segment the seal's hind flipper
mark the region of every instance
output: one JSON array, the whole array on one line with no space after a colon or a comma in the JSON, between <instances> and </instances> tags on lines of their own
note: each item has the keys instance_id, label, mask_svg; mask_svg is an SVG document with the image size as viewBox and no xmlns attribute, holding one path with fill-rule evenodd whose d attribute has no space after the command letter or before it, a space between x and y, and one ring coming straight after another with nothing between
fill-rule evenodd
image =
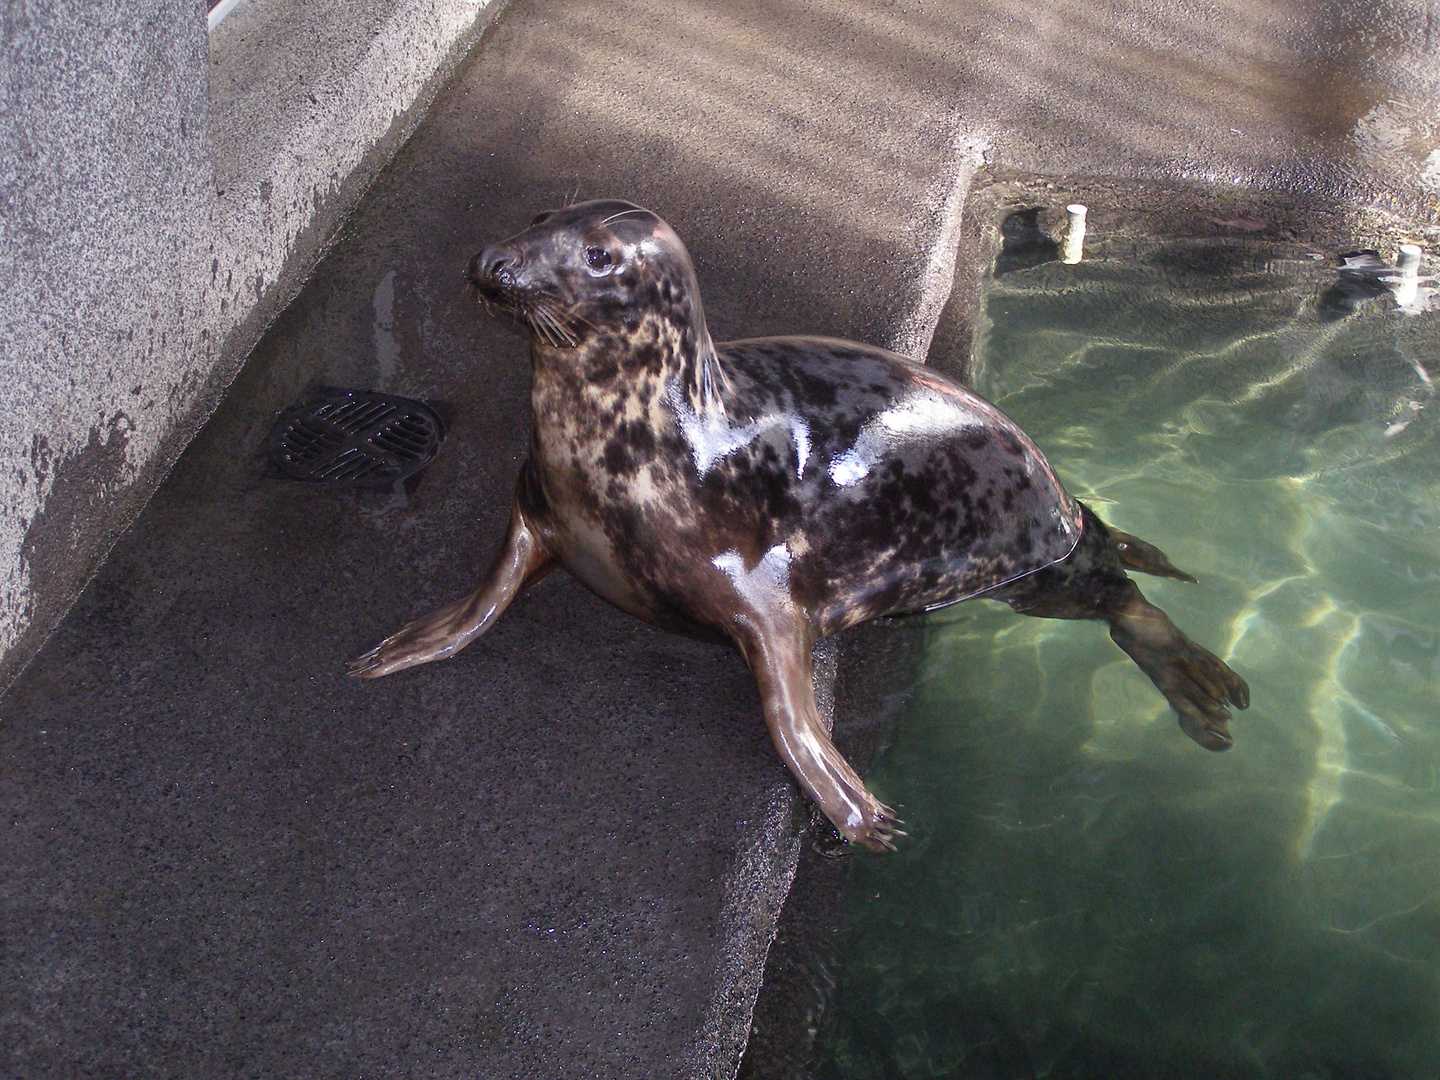
<instances>
[{"instance_id":1,"label":"seal's hind flipper","mask_svg":"<svg viewBox=\"0 0 1440 1080\"><path fill-rule=\"evenodd\" d=\"M1125 606L1110 617L1112 639L1135 661L1176 710L1182 730L1201 746L1213 751L1227 750L1234 744L1228 728L1228 704L1244 710L1249 705L1249 685L1216 656L1194 642L1175 626L1164 612L1144 599L1137 588Z\"/></svg>"},{"instance_id":2,"label":"seal's hind flipper","mask_svg":"<svg viewBox=\"0 0 1440 1080\"><path fill-rule=\"evenodd\" d=\"M1250 691L1244 680L1213 654L1189 639L1162 610L1149 603L1121 566L1125 551L1119 543L1135 539L1112 531L1082 503L1084 527L1080 540L1068 558L1024 577L990 595L1006 602L1020 614L1063 619L1103 619L1110 624L1112 639L1136 662L1178 713L1181 729L1203 747L1216 751L1228 749L1233 742L1226 725L1230 717L1227 707L1248 708ZM1158 550L1140 541L1142 548L1170 565ZM1146 565L1154 565L1154 557L1145 554Z\"/></svg>"},{"instance_id":3,"label":"seal's hind flipper","mask_svg":"<svg viewBox=\"0 0 1440 1080\"><path fill-rule=\"evenodd\" d=\"M1134 570L1155 576L1168 577L1193 584L1198 582L1195 577L1175 567L1168 557L1160 549L1138 538L1110 527L1109 532L1119 559L1126 569Z\"/></svg>"}]
</instances>

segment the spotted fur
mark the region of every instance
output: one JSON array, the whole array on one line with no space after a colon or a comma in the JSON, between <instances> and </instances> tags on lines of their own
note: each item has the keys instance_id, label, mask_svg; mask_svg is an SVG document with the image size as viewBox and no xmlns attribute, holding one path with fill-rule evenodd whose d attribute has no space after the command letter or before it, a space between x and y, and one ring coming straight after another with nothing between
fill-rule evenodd
<instances>
[{"instance_id":1,"label":"spotted fur","mask_svg":"<svg viewBox=\"0 0 1440 1080\"><path fill-rule=\"evenodd\" d=\"M527 230L475 256L468 275L483 300L529 326L532 344L534 428L507 543L478 593L411 624L356 662L356 674L372 677L450 655L490 625L517 591L556 561L599 595L660 627L734 643L757 676L767 723L782 757L831 821L850 839L878 850L890 847L897 825L831 745L813 703L810 646L821 637L877 616L916 612L988 593L1032 614L1110 620L1116 640L1161 684L1193 737L1225 742L1223 700L1243 704L1243 681L1160 619L1125 575L1105 527L1067 493L1032 440L993 405L932 371L878 347L819 337L779 337L714 344L709 335L692 264L679 238L660 218L631 204L606 200L539 215ZM1187 648L1212 660L1204 690L1168 689L1160 677ZM1168 561L1156 550L1127 536L1131 560Z\"/></svg>"},{"instance_id":2,"label":"spotted fur","mask_svg":"<svg viewBox=\"0 0 1440 1080\"><path fill-rule=\"evenodd\" d=\"M751 566L777 545L786 548L791 592L820 637L874 617L956 602L1062 559L1079 539L1080 513L1036 447L1013 422L973 393L886 350L843 340L794 337L711 343L689 259L679 239L654 215L633 212L601 230L595 224L626 206L601 203L560 212L477 259L477 283L490 300L525 315L527 289L559 297L577 342L558 346L534 336L534 434L527 490L544 498L522 504L566 568L608 599L647 619L729 638L733 612L727 602L716 603L715 557L734 550ZM582 262L585 247L609 252L613 273L595 276ZM582 259L559 257L564 236ZM597 276L604 278L594 297L585 292Z\"/></svg>"}]
</instances>

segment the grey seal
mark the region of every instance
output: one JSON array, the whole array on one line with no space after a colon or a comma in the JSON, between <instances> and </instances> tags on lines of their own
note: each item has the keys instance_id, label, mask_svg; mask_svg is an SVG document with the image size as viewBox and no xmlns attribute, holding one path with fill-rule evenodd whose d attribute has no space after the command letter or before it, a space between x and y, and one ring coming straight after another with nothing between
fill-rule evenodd
<instances>
[{"instance_id":1,"label":"grey seal","mask_svg":"<svg viewBox=\"0 0 1440 1080\"><path fill-rule=\"evenodd\" d=\"M370 679L454 655L490 627L519 592L559 565L604 599L658 627L734 645L756 677L766 724L781 758L810 797L846 839L874 850L889 850L899 832L895 814L873 797L833 744L817 711L812 684L812 645L821 638L875 617L926 611L984 595L1032 616L1099 620L1174 706L1184 732L1212 751L1230 747L1227 706L1247 707L1249 688L1224 662L1186 637L1129 579L1126 568L1187 579L1157 548L1109 528L1067 493L1032 439L992 404L932 370L872 345L821 337L778 337L715 343L708 334L695 272L680 237L657 215L627 202L605 200L540 214L526 230L477 254L466 273L485 305L516 317L531 341L533 434L501 548L478 590L404 627L353 663L351 674Z\"/></svg>"}]
</instances>

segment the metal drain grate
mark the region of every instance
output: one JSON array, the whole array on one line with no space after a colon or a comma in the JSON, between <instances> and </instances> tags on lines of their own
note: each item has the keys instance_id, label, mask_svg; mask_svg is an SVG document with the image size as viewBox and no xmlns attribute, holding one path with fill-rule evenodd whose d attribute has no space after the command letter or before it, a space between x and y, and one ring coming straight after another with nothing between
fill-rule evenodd
<instances>
[{"instance_id":1,"label":"metal drain grate","mask_svg":"<svg viewBox=\"0 0 1440 1080\"><path fill-rule=\"evenodd\" d=\"M281 413L268 443L268 457L285 476L301 480L356 487L389 487L414 477L432 461L445 434L440 417L431 407L419 401L364 391L323 390L301 405Z\"/></svg>"}]
</instances>

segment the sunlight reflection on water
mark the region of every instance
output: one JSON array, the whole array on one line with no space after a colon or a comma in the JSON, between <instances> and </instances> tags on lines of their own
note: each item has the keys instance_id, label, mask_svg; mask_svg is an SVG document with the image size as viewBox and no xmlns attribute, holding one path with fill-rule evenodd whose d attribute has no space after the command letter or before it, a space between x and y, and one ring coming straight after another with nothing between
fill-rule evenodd
<instances>
[{"instance_id":1,"label":"sunlight reflection on water","mask_svg":"<svg viewBox=\"0 0 1440 1080\"><path fill-rule=\"evenodd\" d=\"M895 858L863 860L854 896L855 911L822 1077L1440 1076L1440 410L1431 380L1440 375L1440 315L1404 315L1383 295L1342 320L1322 321L1316 307L1335 270L1214 241L1160 244L1137 258L1038 267L992 283L977 386L1032 434L1072 491L1112 524L1159 546L1200 585L1141 578L1146 594L1250 681L1253 707L1234 719L1235 750L1211 756L1184 738L1164 700L1096 625L1023 619L996 604L972 603L931 618L926 667L892 749L869 777L875 791L908 819L914 837Z\"/></svg>"}]
</instances>

